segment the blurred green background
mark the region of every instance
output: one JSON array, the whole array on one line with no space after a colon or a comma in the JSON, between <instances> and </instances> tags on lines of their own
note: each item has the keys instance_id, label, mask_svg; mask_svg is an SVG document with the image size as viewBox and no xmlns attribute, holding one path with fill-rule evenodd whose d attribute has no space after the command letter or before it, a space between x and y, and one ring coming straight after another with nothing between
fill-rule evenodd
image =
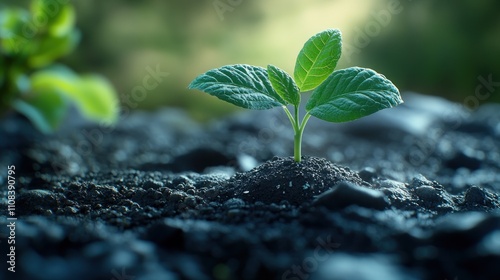
<instances>
[{"instance_id":1,"label":"blurred green background","mask_svg":"<svg viewBox=\"0 0 500 280\"><path fill-rule=\"evenodd\" d=\"M183 107L197 120L206 121L239 109L201 92L186 89L190 81L207 70L229 64L242 63L263 66L273 63L292 74L297 53L309 37L327 28L340 28L344 38L344 53L338 67L342 68L357 65L375 69L389 78L401 89L442 96L461 103L468 96L474 96L480 76L500 83L500 1L496 0L422 0L418 1L402 0L312 0L308 1L288 0L191 0L175 1L153 0L146 1L126 0L73 0L77 13L77 25L82 34L81 42L76 51L62 61L78 72L96 72L108 77L122 96L130 96L133 88L142 84L148 67L155 69L158 64L161 71L170 73L157 87L147 92L147 98L138 103L138 109L153 109L165 106ZM30 1L2 0L3 5L27 6ZM479 102L500 102L499 93L491 90L491 96Z\"/></svg>"}]
</instances>

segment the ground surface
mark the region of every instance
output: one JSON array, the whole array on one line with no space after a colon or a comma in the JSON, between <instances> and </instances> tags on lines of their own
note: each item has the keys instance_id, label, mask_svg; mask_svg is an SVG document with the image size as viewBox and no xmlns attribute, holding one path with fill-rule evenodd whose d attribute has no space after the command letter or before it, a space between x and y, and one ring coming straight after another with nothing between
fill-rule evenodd
<instances>
[{"instance_id":1,"label":"ground surface","mask_svg":"<svg viewBox=\"0 0 500 280\"><path fill-rule=\"evenodd\" d=\"M13 115L0 122L0 164L5 170L0 172L1 196L0 215L7 216L7 166L16 165L16 274L7 272L5 256L8 252L6 220L1 220L1 279L112 279L116 280L171 279L310 279L314 280L353 279L500 279L500 105L485 105L471 112L458 104L408 93L404 105L349 124L334 124L311 120L306 130L303 144L305 157L301 163L295 163L290 157L292 149L292 132L283 113L279 111L248 112L201 128L178 110L124 115L117 127L111 128L86 125L74 120L56 135L42 136L31 130L29 124Z\"/></svg>"}]
</instances>

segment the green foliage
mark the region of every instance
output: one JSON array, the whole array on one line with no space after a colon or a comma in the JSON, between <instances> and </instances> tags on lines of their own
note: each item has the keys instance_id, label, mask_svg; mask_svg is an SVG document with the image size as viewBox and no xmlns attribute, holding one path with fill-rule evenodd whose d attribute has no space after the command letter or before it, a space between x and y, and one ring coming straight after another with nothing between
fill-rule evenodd
<instances>
[{"instance_id":1,"label":"green foliage","mask_svg":"<svg viewBox=\"0 0 500 280\"><path fill-rule=\"evenodd\" d=\"M268 73L269 81L270 79L272 85L283 100L291 104L298 106L300 102L300 90L294 81L293 78L284 71L273 65L268 65L267 69Z\"/></svg>"},{"instance_id":2,"label":"green foliage","mask_svg":"<svg viewBox=\"0 0 500 280\"><path fill-rule=\"evenodd\" d=\"M266 69L259 67L247 65L228 65L220 68L211 70L201 75L191 83L189 87L198 89L217 97L225 101L244 108L249 109L261 110L281 106L285 103L273 88L268 78Z\"/></svg>"},{"instance_id":3,"label":"green foliage","mask_svg":"<svg viewBox=\"0 0 500 280\"><path fill-rule=\"evenodd\" d=\"M54 91L47 91L45 92L39 92L39 94L30 96L27 98L14 100L11 106L16 110L25 116L42 132L50 132L53 128L58 127L66 112L67 102L61 95Z\"/></svg>"},{"instance_id":4,"label":"green foliage","mask_svg":"<svg viewBox=\"0 0 500 280\"><path fill-rule=\"evenodd\" d=\"M231 65L211 70L194 79L189 88L203 91L235 105L249 109L268 109L282 105L294 129L294 155L297 162L301 161L301 144L303 132L308 119L312 116L331 122L342 122L351 121L371 114L383 109L394 107L403 102L397 88L387 79L382 75L370 69L355 67L334 71L341 52L341 34L339 30L330 29L317 34L307 41L298 56L294 73L295 81L284 71L270 64L267 69L259 67L246 65ZM300 92L315 89L306 105L307 112L301 122L299 118ZM287 104L292 104L294 108L294 115L286 108Z\"/></svg>"},{"instance_id":5,"label":"green foliage","mask_svg":"<svg viewBox=\"0 0 500 280\"><path fill-rule=\"evenodd\" d=\"M33 0L29 11L21 9L11 8L0 11L0 113L12 108L25 116L41 131L47 133L53 131L61 123L69 106L74 103L87 118L111 123L117 119L118 111L116 93L112 86L104 79L96 75L79 76L66 67L54 65L55 61L72 52L79 41L79 34L75 27L75 12L71 5L49 0Z\"/></svg>"},{"instance_id":6,"label":"green foliage","mask_svg":"<svg viewBox=\"0 0 500 280\"><path fill-rule=\"evenodd\" d=\"M319 86L306 104L306 110L312 115L323 120L331 122L345 122L355 120L371 114L383 109L396 106L402 102L398 89L388 80L381 75L370 69L355 67L336 71L331 75Z\"/></svg>"},{"instance_id":7,"label":"green foliage","mask_svg":"<svg viewBox=\"0 0 500 280\"><path fill-rule=\"evenodd\" d=\"M294 77L301 91L308 91L314 89L324 81L334 70L341 55L342 44L341 43L341 35L340 31L331 29L317 34L309 39L304 45L297 58L294 73Z\"/></svg>"}]
</instances>

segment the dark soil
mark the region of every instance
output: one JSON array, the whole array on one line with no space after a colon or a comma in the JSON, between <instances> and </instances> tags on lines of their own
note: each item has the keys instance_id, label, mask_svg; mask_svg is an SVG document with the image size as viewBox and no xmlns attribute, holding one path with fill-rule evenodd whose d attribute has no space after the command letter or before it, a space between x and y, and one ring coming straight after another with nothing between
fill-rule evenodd
<instances>
[{"instance_id":1,"label":"dark soil","mask_svg":"<svg viewBox=\"0 0 500 280\"><path fill-rule=\"evenodd\" d=\"M284 158L277 158L277 157L245 173L239 173L225 182L219 196L222 202L231 198L239 198L250 203L261 202L268 204L274 203L279 204L284 201L293 205L298 206L306 202L310 202L314 197L323 193L338 183L344 181L354 182L360 184L365 184L357 174L349 169L332 163L325 159L317 158L304 157L300 163L295 162L292 157Z\"/></svg>"},{"instance_id":2,"label":"dark soil","mask_svg":"<svg viewBox=\"0 0 500 280\"><path fill-rule=\"evenodd\" d=\"M0 172L1 196L0 215L7 216L7 166L16 165L16 273L8 272L5 259L9 249L7 220L0 221L1 279L63 280L68 279L146 280L167 279L308 279L315 280L360 279L500 279L500 105L484 105L474 112L440 99L407 93L404 105L349 124L335 124L311 120L304 137L303 161L296 163L291 157L293 137L285 116L279 111L248 112L203 127L193 122L181 111L171 109L153 113L138 112L128 115L113 129L89 125L72 118L58 134L46 136L34 132L24 119L11 114L0 123L0 165L6 169Z\"/></svg>"}]
</instances>

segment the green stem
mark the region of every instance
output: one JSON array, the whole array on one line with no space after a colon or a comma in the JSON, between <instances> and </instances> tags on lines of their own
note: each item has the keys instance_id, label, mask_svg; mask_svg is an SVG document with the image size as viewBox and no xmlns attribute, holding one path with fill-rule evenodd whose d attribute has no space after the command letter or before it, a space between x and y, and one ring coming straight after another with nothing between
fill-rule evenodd
<instances>
[{"instance_id":1,"label":"green stem","mask_svg":"<svg viewBox=\"0 0 500 280\"><path fill-rule=\"evenodd\" d=\"M309 113L306 113L301 123L299 120L299 108L298 106L294 106L294 115L291 114L291 113L286 106L282 106L289 119L292 125L294 132L294 159L297 163L301 161L301 150L302 136L307 122L311 116Z\"/></svg>"},{"instance_id":2,"label":"green stem","mask_svg":"<svg viewBox=\"0 0 500 280\"><path fill-rule=\"evenodd\" d=\"M300 127L300 131L303 132L308 121L311 116L309 112L307 112L304 118Z\"/></svg>"},{"instance_id":3,"label":"green stem","mask_svg":"<svg viewBox=\"0 0 500 280\"><path fill-rule=\"evenodd\" d=\"M291 114L291 113L286 106L282 106L282 107L287 115L291 123L293 128L294 128L294 132L296 127L296 122L295 120Z\"/></svg>"},{"instance_id":4,"label":"green stem","mask_svg":"<svg viewBox=\"0 0 500 280\"><path fill-rule=\"evenodd\" d=\"M300 127L298 122L296 128L294 129L295 133L294 138L294 158L296 162L300 162L301 160L301 148L302 138L305 127L305 126L311 115L307 112L304 118L300 124ZM296 117L298 121L298 119L298 111Z\"/></svg>"},{"instance_id":5,"label":"green stem","mask_svg":"<svg viewBox=\"0 0 500 280\"><path fill-rule=\"evenodd\" d=\"M301 160L301 149L302 133L300 132L295 132L294 139L294 159L296 162L300 162Z\"/></svg>"},{"instance_id":6,"label":"green stem","mask_svg":"<svg viewBox=\"0 0 500 280\"><path fill-rule=\"evenodd\" d=\"M299 112L299 108L298 105L294 105L294 110L295 116L294 114L295 119L294 134L294 159L297 163L301 161L301 150L302 134L300 130Z\"/></svg>"}]
</instances>

